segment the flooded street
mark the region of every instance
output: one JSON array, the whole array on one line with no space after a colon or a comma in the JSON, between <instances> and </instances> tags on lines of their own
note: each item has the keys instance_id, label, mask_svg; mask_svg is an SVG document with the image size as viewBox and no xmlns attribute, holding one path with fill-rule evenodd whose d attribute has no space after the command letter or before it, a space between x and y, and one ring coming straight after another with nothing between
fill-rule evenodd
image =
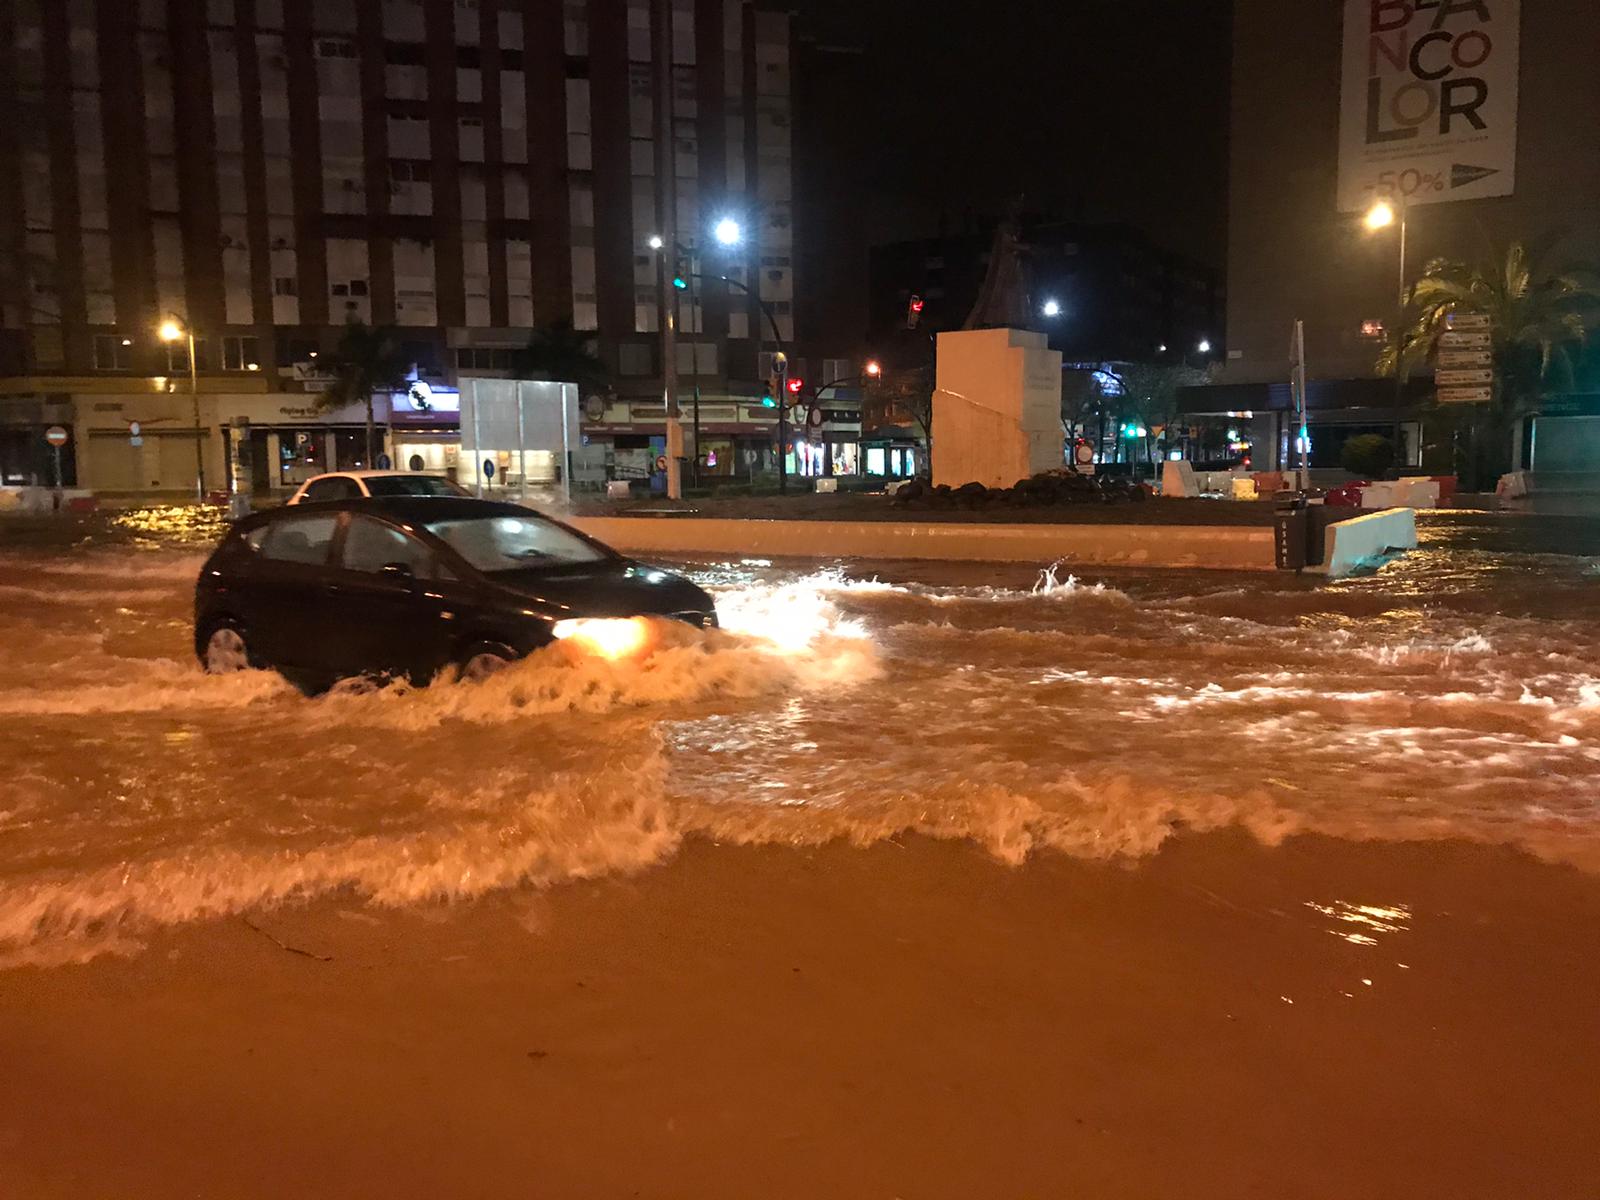
<instances>
[{"instance_id":1,"label":"flooded street","mask_svg":"<svg viewBox=\"0 0 1600 1200\"><path fill-rule=\"evenodd\" d=\"M716 598L724 629L660 628L652 655L615 664L558 646L479 684L347 685L310 699L267 672L208 678L194 664L187 607L201 547L149 526L103 530L73 547L15 544L0 554L0 712L7 726L0 802L0 1197L244 1197L657 1196L967 1200L974 1195L1239 1198L1595 1196L1595 1163L1600 820L1593 783L1600 746L1600 631L1592 612L1600 541L1585 522L1442 513L1423 518L1423 549L1352 580L916 564L688 563Z\"/></svg>"},{"instance_id":2,"label":"flooded street","mask_svg":"<svg viewBox=\"0 0 1600 1200\"><path fill-rule=\"evenodd\" d=\"M1268 845L1300 832L1400 841L1459 839L1523 848L1542 858L1600 870L1600 808L1593 782L1600 757L1600 543L1587 522L1459 514L1423 519L1423 548L1367 577L1331 584L1271 575L1106 572L921 564L688 563L717 599L723 631L671 635L645 660L613 664L553 648L484 683L341 688L309 699L270 672L205 677L191 653L190 603L203 547L162 538L0 551L0 714L8 720L0 784L0 955L6 963L77 961L108 949L134 950L154 928L334 891L397 906L635 869L667 860L688 837L743 844L871 843L913 832L975 842L1007 864L1046 850L1089 859L1143 858L1176 833L1238 827Z\"/></svg>"}]
</instances>

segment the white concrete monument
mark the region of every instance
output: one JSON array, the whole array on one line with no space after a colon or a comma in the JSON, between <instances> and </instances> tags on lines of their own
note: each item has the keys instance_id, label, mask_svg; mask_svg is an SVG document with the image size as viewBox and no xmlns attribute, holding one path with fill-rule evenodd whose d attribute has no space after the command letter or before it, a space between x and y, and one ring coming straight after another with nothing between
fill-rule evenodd
<instances>
[{"instance_id":1,"label":"white concrete monument","mask_svg":"<svg viewBox=\"0 0 1600 1200\"><path fill-rule=\"evenodd\" d=\"M1060 412L1062 354L1048 348L1046 334L1010 328L942 332L937 339L936 383L932 415L932 478L934 485L978 482L990 487L1009 487L1024 477L1064 466L1064 438Z\"/></svg>"}]
</instances>

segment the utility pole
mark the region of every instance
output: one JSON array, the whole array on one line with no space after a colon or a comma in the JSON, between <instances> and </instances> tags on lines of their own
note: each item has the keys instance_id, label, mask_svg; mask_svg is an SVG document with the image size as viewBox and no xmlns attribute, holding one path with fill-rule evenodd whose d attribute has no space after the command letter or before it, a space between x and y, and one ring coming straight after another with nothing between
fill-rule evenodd
<instances>
[{"instance_id":1,"label":"utility pole","mask_svg":"<svg viewBox=\"0 0 1600 1200\"><path fill-rule=\"evenodd\" d=\"M666 433L667 494L670 499L682 499L683 434L678 396L676 333L676 303L668 293L672 286L664 249L670 247L675 257L677 248L675 149L673 113L673 49L671 0L652 0L653 31L655 43L655 167L659 236L663 239L664 250L659 259L659 312Z\"/></svg>"},{"instance_id":2,"label":"utility pole","mask_svg":"<svg viewBox=\"0 0 1600 1200\"><path fill-rule=\"evenodd\" d=\"M773 375L774 397L777 403L778 419L778 465L780 494L787 494L787 415L788 404L787 375L788 367L786 354L778 350L773 357Z\"/></svg>"},{"instance_id":3,"label":"utility pole","mask_svg":"<svg viewBox=\"0 0 1600 1200\"><path fill-rule=\"evenodd\" d=\"M1309 447L1306 402L1306 376L1304 330L1303 320L1296 319L1294 326L1292 348L1292 391L1297 424L1296 443L1299 454L1299 467L1297 473L1297 490L1304 491L1309 485L1308 455Z\"/></svg>"}]
</instances>

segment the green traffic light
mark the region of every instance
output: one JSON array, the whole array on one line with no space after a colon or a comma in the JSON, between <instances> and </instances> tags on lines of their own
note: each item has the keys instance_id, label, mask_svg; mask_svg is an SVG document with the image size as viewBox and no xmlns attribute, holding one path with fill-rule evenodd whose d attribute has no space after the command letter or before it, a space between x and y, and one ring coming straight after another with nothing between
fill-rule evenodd
<instances>
[{"instance_id":1,"label":"green traffic light","mask_svg":"<svg viewBox=\"0 0 1600 1200\"><path fill-rule=\"evenodd\" d=\"M684 290L688 287L686 280L681 276L675 276L672 281L673 288L680 290Z\"/></svg>"},{"instance_id":2,"label":"green traffic light","mask_svg":"<svg viewBox=\"0 0 1600 1200\"><path fill-rule=\"evenodd\" d=\"M769 394L764 394L761 398L762 406L768 408L775 408L776 404L774 398Z\"/></svg>"}]
</instances>

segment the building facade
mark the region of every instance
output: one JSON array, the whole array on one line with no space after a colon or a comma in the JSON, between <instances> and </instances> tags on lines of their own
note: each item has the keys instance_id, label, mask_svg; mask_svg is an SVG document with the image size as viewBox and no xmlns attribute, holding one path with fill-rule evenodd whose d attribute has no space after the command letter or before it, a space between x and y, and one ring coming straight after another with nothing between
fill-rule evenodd
<instances>
[{"instance_id":1,"label":"building facade","mask_svg":"<svg viewBox=\"0 0 1600 1200\"><path fill-rule=\"evenodd\" d=\"M747 0L109 0L16 0L0 7L0 154L19 166L0 181L0 471L13 484L53 469L42 430L59 423L72 435L64 457L79 487L124 492L192 490L196 439L210 481L230 478L234 444L248 437L252 487L285 489L309 472L361 461L365 413L321 411L324 361L351 320L396 328L421 383L441 401L417 407L406 394L377 400L386 453L401 467L419 460L470 481L483 467L459 463L449 395L469 378L503 376L534 328L564 321L594 333L614 386L583 401L585 451L575 473L649 476L664 446L656 234L676 249L668 265L693 281L676 294L682 396L699 400L702 472L741 475L770 466L776 445L759 382L776 341L794 342L788 16ZM661 231L657 214L655 87L662 70L671 72L677 230ZM169 318L195 333L196 396L191 397L187 340L164 344L155 332ZM670 11L670 64L656 55L662 10ZM725 217L740 231L731 245L709 235Z\"/></svg>"},{"instance_id":2,"label":"building facade","mask_svg":"<svg viewBox=\"0 0 1600 1200\"><path fill-rule=\"evenodd\" d=\"M1547 246L1546 264L1600 262L1600 158L1592 134L1600 118L1600 74L1592 68L1594 6L1586 0L1493 0L1492 5L1351 5L1328 0L1297 6L1291 18L1275 0L1236 0L1234 7L1226 361L1218 386L1190 398L1196 412L1250 411L1256 440L1287 449L1291 330L1296 319L1304 320L1313 465L1335 466L1345 437L1374 431L1396 438L1404 467L1449 471L1452 452L1432 404L1433 384L1426 374L1406 389L1376 375L1375 363L1386 335L1398 318L1401 249L1398 222L1369 230L1359 207L1340 203L1341 112L1359 114L1363 96L1340 71L1352 42L1358 66L1378 76L1398 75L1428 134L1439 128L1434 80L1471 90L1482 75L1496 96L1509 82L1515 133L1515 154L1487 175L1503 194L1478 196L1456 185L1473 177L1485 151L1468 144L1437 175L1421 170L1407 177L1405 280L1413 282L1432 258L1490 261L1512 241ZM1560 423L1551 411L1540 439L1531 424L1517 431L1514 462L1536 466L1536 443L1565 458L1580 444L1600 468L1600 394L1583 399L1600 381L1581 372ZM1504 123L1476 131L1464 117L1455 123L1474 140L1505 139ZM1397 135L1381 113L1369 132L1374 144ZM1505 57L1479 63L1489 46L1505 48Z\"/></svg>"}]
</instances>

